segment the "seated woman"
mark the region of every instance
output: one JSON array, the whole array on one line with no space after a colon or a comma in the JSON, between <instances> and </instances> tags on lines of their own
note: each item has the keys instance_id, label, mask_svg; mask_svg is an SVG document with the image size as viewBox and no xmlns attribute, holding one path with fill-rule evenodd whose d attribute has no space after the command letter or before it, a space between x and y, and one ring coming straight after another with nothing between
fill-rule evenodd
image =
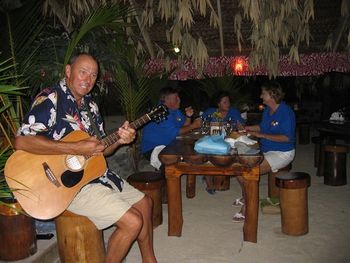
<instances>
[{"instance_id":1,"label":"seated woman","mask_svg":"<svg viewBox=\"0 0 350 263\"><path fill-rule=\"evenodd\" d=\"M264 110L261 123L259 125L247 126L245 128L246 132L260 139L260 145L264 158L260 166L260 175L265 174L271 171L276 172L280 169L286 166L293 161L295 154L295 130L296 126L295 115L293 111L286 103L282 101L284 97L284 93L279 83L272 81L262 85L262 89L260 97L266 106ZM241 185L243 198L236 200L233 205L241 205L241 210L233 216L233 222L244 222L245 216L245 209L244 200L246 194L244 190L244 180L240 175L237 178Z\"/></svg>"},{"instance_id":2,"label":"seated woman","mask_svg":"<svg viewBox=\"0 0 350 263\"><path fill-rule=\"evenodd\" d=\"M202 119L208 121L215 121L215 118L220 118L224 122L228 122L232 125L243 124L245 120L241 117L241 113L235 108L231 107L230 98L230 93L223 91L219 91L215 97L214 104L217 107L211 107L206 110L202 115ZM205 176L204 179L206 183L206 191L210 194L215 194L215 189L213 189L213 176Z\"/></svg>"}]
</instances>

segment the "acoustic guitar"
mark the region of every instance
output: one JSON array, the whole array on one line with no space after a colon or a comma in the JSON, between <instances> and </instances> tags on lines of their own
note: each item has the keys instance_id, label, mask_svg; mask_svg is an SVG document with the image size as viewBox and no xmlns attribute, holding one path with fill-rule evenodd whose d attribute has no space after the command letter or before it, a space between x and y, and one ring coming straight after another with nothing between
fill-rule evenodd
<instances>
[{"instance_id":1,"label":"acoustic guitar","mask_svg":"<svg viewBox=\"0 0 350 263\"><path fill-rule=\"evenodd\" d=\"M7 161L5 167L5 175L6 181L18 201L26 213L35 218L40 219L50 219L55 217L64 211L69 205L75 196L82 187L91 181L103 175L107 168L106 160L103 155L92 156L70 155L42 155L34 154L21 150L16 150ZM132 128L137 129L152 120L158 122L166 118L168 111L164 105L159 105L140 118L129 124ZM60 140L67 142L73 142L90 138L89 134L83 131L78 130L70 133ZM108 147L119 140L119 136L117 131L100 140Z\"/></svg>"}]
</instances>

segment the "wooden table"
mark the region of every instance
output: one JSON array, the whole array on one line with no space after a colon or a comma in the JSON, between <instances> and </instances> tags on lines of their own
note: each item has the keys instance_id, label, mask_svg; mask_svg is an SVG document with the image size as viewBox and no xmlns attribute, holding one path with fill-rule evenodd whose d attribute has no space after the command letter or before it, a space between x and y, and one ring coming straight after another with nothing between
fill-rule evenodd
<instances>
[{"instance_id":1,"label":"wooden table","mask_svg":"<svg viewBox=\"0 0 350 263\"><path fill-rule=\"evenodd\" d=\"M257 242L258 211L259 203L259 165L263 158L262 154L252 155L241 155L235 154L227 156L218 156L197 154L194 150L194 140L190 138L177 139L171 144L164 148L159 155L159 159L165 167L165 175L167 183L168 207L168 236L181 236L183 221L182 209L181 186L180 178L183 174L187 175L187 184L186 189L187 197L194 197L195 175L206 175L243 176L245 183L245 189L247 196L245 201L246 205L246 213L243 229L244 241ZM232 157L232 164L224 165L220 162L221 159L226 160ZM218 158L216 165L211 164Z\"/></svg>"},{"instance_id":2,"label":"wooden table","mask_svg":"<svg viewBox=\"0 0 350 263\"><path fill-rule=\"evenodd\" d=\"M350 121L339 121L325 120L320 122L318 130L319 130L321 139L321 142L326 143L331 142L329 143L334 143L338 139L348 141L350 140Z\"/></svg>"}]
</instances>

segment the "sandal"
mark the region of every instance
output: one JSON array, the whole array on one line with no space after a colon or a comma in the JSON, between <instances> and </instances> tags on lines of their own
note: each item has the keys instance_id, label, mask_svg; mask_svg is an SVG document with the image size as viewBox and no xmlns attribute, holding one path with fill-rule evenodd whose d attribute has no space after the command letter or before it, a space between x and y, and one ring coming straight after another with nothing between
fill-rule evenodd
<instances>
[{"instance_id":1,"label":"sandal","mask_svg":"<svg viewBox=\"0 0 350 263\"><path fill-rule=\"evenodd\" d=\"M235 200L232 204L232 206L236 207L240 207L245 205L243 197L239 198L235 199Z\"/></svg>"},{"instance_id":2,"label":"sandal","mask_svg":"<svg viewBox=\"0 0 350 263\"><path fill-rule=\"evenodd\" d=\"M240 223L245 221L245 216L240 212L236 212L232 219L232 221L235 223Z\"/></svg>"}]
</instances>

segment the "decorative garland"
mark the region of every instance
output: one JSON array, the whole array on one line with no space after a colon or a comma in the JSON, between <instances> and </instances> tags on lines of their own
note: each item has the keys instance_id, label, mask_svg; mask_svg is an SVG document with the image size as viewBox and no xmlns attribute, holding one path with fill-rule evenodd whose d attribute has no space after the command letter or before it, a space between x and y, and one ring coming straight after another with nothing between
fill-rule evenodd
<instances>
[{"instance_id":1,"label":"decorative garland","mask_svg":"<svg viewBox=\"0 0 350 263\"><path fill-rule=\"evenodd\" d=\"M225 56L223 57L214 57L210 58L207 64L204 68L202 72L196 68L190 60L184 61L183 63L179 64L177 60L172 60L170 63L170 67L173 72L170 76L170 80L177 80L198 79L206 77L218 77L226 75L252 76L255 75L269 75L265 67L257 68L259 69L250 70L248 66L249 58L246 56ZM350 55L346 53L313 53L309 54L300 54L300 64L290 61L288 54L281 56L279 60L279 76L315 76L334 71L339 72L350 72ZM153 74L165 71L165 60L157 59L146 61L145 70L147 74ZM237 66L237 63L242 63L242 65Z\"/></svg>"}]
</instances>

